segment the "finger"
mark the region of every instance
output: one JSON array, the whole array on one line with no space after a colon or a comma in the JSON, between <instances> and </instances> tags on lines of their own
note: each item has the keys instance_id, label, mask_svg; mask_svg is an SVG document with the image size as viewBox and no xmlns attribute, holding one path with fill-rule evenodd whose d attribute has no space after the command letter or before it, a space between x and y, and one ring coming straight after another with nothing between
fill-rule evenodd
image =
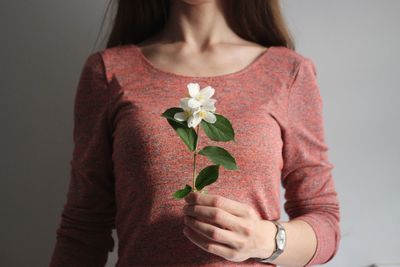
<instances>
[{"instance_id":1,"label":"finger","mask_svg":"<svg viewBox=\"0 0 400 267\"><path fill-rule=\"evenodd\" d=\"M241 237L234 232L220 228L211 224L197 220L190 216L185 216L184 221L186 226L190 227L193 230L200 234L209 239L229 246L233 248L239 249L243 245L243 241Z\"/></svg>"},{"instance_id":2,"label":"finger","mask_svg":"<svg viewBox=\"0 0 400 267\"><path fill-rule=\"evenodd\" d=\"M184 233L187 238L196 245L205 251L222 257L226 259L232 258L235 252L232 248L214 241L210 240L188 227L184 227Z\"/></svg>"},{"instance_id":3,"label":"finger","mask_svg":"<svg viewBox=\"0 0 400 267\"><path fill-rule=\"evenodd\" d=\"M220 226L221 228L228 229L235 232L239 233L243 233L246 231L245 222L241 217L238 217L223 210L218 208L206 206L196 205L187 205L184 209L184 214L189 215L198 219L206 222L212 224Z\"/></svg>"},{"instance_id":4,"label":"finger","mask_svg":"<svg viewBox=\"0 0 400 267\"><path fill-rule=\"evenodd\" d=\"M237 216L244 217L248 216L249 212L249 206L240 202L218 195L210 194L203 194L196 192L192 192L185 197L185 201L189 204L197 204L205 206L210 206L219 208L225 210L225 211Z\"/></svg>"}]
</instances>

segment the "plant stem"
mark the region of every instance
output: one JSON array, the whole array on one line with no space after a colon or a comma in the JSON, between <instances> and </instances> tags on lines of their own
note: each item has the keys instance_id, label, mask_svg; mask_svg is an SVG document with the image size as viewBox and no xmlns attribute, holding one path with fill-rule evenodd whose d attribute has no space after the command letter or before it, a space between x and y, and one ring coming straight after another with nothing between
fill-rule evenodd
<instances>
[{"instance_id":1,"label":"plant stem","mask_svg":"<svg viewBox=\"0 0 400 267\"><path fill-rule=\"evenodd\" d=\"M196 156L198 151L197 151L199 139L199 126L201 125L198 125L196 129L196 133L197 137L196 143L195 150L193 154L194 163L193 168L193 192L195 192L197 191L195 187L196 179Z\"/></svg>"}]
</instances>

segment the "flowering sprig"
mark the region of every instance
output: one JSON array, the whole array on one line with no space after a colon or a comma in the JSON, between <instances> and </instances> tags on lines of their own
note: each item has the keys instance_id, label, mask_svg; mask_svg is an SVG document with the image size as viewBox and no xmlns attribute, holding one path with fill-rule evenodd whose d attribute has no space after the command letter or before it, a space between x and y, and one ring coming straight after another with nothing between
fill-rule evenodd
<instances>
[{"instance_id":1,"label":"flowering sprig","mask_svg":"<svg viewBox=\"0 0 400 267\"><path fill-rule=\"evenodd\" d=\"M215 182L219 175L219 167L222 166L226 169L233 170L237 169L236 161L228 151L221 147L217 146L206 146L200 150L198 149L199 127L201 125L205 133L211 140L224 142L231 141L235 142L234 135L234 131L229 120L220 114L216 113L215 104L218 100L211 98L215 92L214 88L210 86L200 89L199 83L189 83L187 86L189 96L180 99L180 107L173 107L166 110L161 116L165 117L169 123L181 139L193 154L193 186L186 184L184 188L176 191L173 195L175 199L179 199L183 198L192 191L200 191L205 194L204 187ZM214 163L202 169L196 176L196 158L197 154L205 156Z\"/></svg>"}]
</instances>

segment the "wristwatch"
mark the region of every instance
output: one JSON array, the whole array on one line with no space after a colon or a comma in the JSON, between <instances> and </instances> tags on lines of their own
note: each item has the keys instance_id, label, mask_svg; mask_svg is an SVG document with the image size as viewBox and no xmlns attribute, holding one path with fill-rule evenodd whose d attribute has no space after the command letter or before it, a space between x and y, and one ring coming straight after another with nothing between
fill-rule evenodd
<instances>
[{"instance_id":1,"label":"wristwatch","mask_svg":"<svg viewBox=\"0 0 400 267\"><path fill-rule=\"evenodd\" d=\"M255 258L256 261L260 262L267 263L277 258L284 250L286 243L286 233L285 229L282 224L281 224L277 221L272 221L275 225L277 227L277 231L275 237L275 249L273 253L269 257L265 258Z\"/></svg>"}]
</instances>

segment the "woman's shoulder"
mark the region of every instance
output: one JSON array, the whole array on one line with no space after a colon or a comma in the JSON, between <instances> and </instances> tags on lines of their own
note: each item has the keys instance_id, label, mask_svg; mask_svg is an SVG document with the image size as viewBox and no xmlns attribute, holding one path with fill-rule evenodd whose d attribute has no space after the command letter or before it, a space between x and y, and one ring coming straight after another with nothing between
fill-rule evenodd
<instances>
[{"instance_id":1,"label":"woman's shoulder","mask_svg":"<svg viewBox=\"0 0 400 267\"><path fill-rule=\"evenodd\" d=\"M302 53L299 52L293 49L291 49L285 46L273 46L275 58L292 63L294 62L296 63L300 63L302 62L311 60L312 62L311 58Z\"/></svg>"},{"instance_id":2,"label":"woman's shoulder","mask_svg":"<svg viewBox=\"0 0 400 267\"><path fill-rule=\"evenodd\" d=\"M315 65L313 59L308 56L293 49L283 46L271 46L272 50L271 49L270 57L273 63L273 67L277 69L282 72L289 73L290 76L295 75L298 70L299 70L300 66L305 65L312 66L315 70Z\"/></svg>"},{"instance_id":3,"label":"woman's shoulder","mask_svg":"<svg viewBox=\"0 0 400 267\"><path fill-rule=\"evenodd\" d=\"M109 83L114 75L118 75L121 71L125 72L130 71L128 67L134 67L136 60L133 60L134 56L135 56L133 46L134 45L128 44L99 49L96 50L87 55L86 61L85 65L103 69L103 72Z\"/></svg>"},{"instance_id":4,"label":"woman's shoulder","mask_svg":"<svg viewBox=\"0 0 400 267\"><path fill-rule=\"evenodd\" d=\"M130 53L134 52L134 44L122 44L124 45L120 45L106 48L103 48L103 49L96 51L101 54L103 58L103 60L114 61L118 60L117 61L121 60L121 56L122 58L125 57L128 53L132 54Z\"/></svg>"}]
</instances>

